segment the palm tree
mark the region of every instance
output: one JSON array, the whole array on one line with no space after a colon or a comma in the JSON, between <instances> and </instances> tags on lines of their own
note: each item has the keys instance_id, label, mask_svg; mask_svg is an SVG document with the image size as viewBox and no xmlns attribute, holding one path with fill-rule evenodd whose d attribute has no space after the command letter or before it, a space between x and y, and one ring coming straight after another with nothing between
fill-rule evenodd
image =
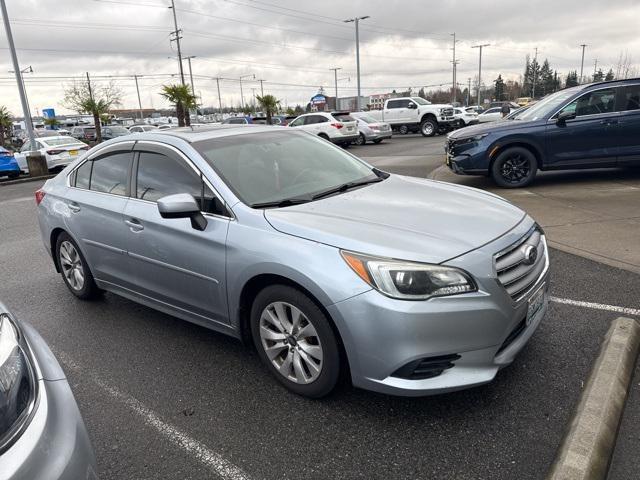
<instances>
[{"instance_id":1,"label":"palm tree","mask_svg":"<svg viewBox=\"0 0 640 480\"><path fill-rule=\"evenodd\" d=\"M279 109L280 105L280 101L273 95L268 94L263 96L255 96L262 109L265 110L267 119L267 124L272 125L272 115L276 113Z\"/></svg>"},{"instance_id":2,"label":"palm tree","mask_svg":"<svg viewBox=\"0 0 640 480\"><path fill-rule=\"evenodd\" d=\"M196 107L196 97L191 93L189 85L173 84L171 85L164 85L160 94L162 96L175 105L176 111L176 115L178 119L178 125L181 126L190 125L190 120L189 109Z\"/></svg>"},{"instance_id":3,"label":"palm tree","mask_svg":"<svg viewBox=\"0 0 640 480\"><path fill-rule=\"evenodd\" d=\"M10 113L5 106L0 106L0 145L4 147L6 135L11 130L12 124L11 114Z\"/></svg>"}]
</instances>

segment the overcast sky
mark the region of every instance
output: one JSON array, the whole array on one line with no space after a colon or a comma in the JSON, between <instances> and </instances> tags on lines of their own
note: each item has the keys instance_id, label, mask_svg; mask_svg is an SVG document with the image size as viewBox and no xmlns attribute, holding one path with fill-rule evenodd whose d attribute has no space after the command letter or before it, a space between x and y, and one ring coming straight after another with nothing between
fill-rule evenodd
<instances>
[{"instance_id":1,"label":"overcast sky","mask_svg":"<svg viewBox=\"0 0 640 480\"><path fill-rule=\"evenodd\" d=\"M595 58L605 71L617 64L620 53L630 55L634 67L640 64L640 0L439 0L368 0L325 0L321 2L285 0L175 0L179 26L183 29L182 55L192 55L195 89L207 106L219 104L214 77L219 77L223 106L240 104L239 75L255 75L255 79L264 79L264 92L276 95L285 105L305 104L321 85L333 96L335 82L331 68L340 67L339 96L356 94L354 24L341 22L349 17L369 15L361 24L361 64L363 95L400 89L451 83L452 35L457 33L458 82L464 83L478 71L478 50L470 47L480 43L492 44L483 51L483 83L490 84L500 72L505 79L517 79L522 74L526 55L538 48L538 60L549 59L551 66L566 76L567 71L580 68L581 44L587 44L584 65L585 75L593 72ZM94 77L113 75L123 92L123 107L137 108L134 79L125 75L145 75L139 79L143 108L166 106L158 93L162 84L179 82L175 45L169 41L173 22L170 0L6 0L21 68L32 66L35 73L25 75L32 114L52 106L59 113L69 112L61 104L65 84L88 71ZM0 75L0 102L20 116L20 104L4 33L0 36L1 66L5 73ZM250 102L254 88L259 95L260 84L248 77L243 83L245 101ZM183 62L188 81L187 61Z\"/></svg>"}]
</instances>

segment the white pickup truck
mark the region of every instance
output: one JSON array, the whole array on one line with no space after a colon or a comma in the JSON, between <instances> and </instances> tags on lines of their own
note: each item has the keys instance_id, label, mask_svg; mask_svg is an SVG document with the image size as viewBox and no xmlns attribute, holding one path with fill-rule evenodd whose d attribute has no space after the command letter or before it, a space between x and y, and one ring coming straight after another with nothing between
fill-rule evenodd
<instances>
[{"instance_id":1,"label":"white pickup truck","mask_svg":"<svg viewBox=\"0 0 640 480\"><path fill-rule=\"evenodd\" d=\"M444 131L455 124L454 111L452 105L442 104L432 104L426 100L420 97L404 97L400 98L393 98L386 100L383 110L374 110L367 112L375 119L389 123L392 127L400 133L405 134L411 131L419 131L424 136L432 136L439 132Z\"/></svg>"}]
</instances>

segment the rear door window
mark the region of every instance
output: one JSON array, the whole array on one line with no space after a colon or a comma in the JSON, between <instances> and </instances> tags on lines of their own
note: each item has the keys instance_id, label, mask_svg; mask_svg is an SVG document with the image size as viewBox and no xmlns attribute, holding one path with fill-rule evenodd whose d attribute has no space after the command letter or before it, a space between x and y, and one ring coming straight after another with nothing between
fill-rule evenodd
<instances>
[{"instance_id":1,"label":"rear door window","mask_svg":"<svg viewBox=\"0 0 640 480\"><path fill-rule=\"evenodd\" d=\"M85 189L90 189L90 180L93 161L86 161L76 170L75 177L75 187Z\"/></svg>"},{"instance_id":2,"label":"rear door window","mask_svg":"<svg viewBox=\"0 0 640 480\"><path fill-rule=\"evenodd\" d=\"M406 104L403 100L389 100L387 104L387 108L389 109L404 108Z\"/></svg>"},{"instance_id":3,"label":"rear door window","mask_svg":"<svg viewBox=\"0 0 640 480\"><path fill-rule=\"evenodd\" d=\"M93 165L89 185L89 190L117 195L126 195L127 185L127 181L129 176L130 164L133 156L131 152L120 152L116 153L108 154L92 161Z\"/></svg>"},{"instance_id":4,"label":"rear door window","mask_svg":"<svg viewBox=\"0 0 640 480\"><path fill-rule=\"evenodd\" d=\"M640 110L640 84L636 85L625 87L622 97L622 102L620 110L625 111Z\"/></svg>"}]
</instances>

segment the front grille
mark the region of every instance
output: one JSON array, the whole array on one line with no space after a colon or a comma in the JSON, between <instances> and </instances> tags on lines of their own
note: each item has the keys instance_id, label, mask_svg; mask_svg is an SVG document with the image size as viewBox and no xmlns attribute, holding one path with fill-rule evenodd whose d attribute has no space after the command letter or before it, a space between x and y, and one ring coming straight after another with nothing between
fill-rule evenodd
<instances>
[{"instance_id":1,"label":"front grille","mask_svg":"<svg viewBox=\"0 0 640 480\"><path fill-rule=\"evenodd\" d=\"M526 328L526 318L517 324L517 326L512 330L498 350L496 354L497 356L508 347Z\"/></svg>"},{"instance_id":2,"label":"front grille","mask_svg":"<svg viewBox=\"0 0 640 480\"><path fill-rule=\"evenodd\" d=\"M400 368L393 373L392 376L414 380L433 378L440 375L444 370L452 368L455 364L451 363L462 357L457 354L451 354L449 355L435 356L416 360L409 363Z\"/></svg>"},{"instance_id":3,"label":"front grille","mask_svg":"<svg viewBox=\"0 0 640 480\"><path fill-rule=\"evenodd\" d=\"M453 116L454 114L454 110L451 108L445 108L441 109L441 115L444 116Z\"/></svg>"},{"instance_id":4,"label":"front grille","mask_svg":"<svg viewBox=\"0 0 640 480\"><path fill-rule=\"evenodd\" d=\"M513 299L519 301L537 282L544 273L548 265L547 251L545 238L540 228L536 227L518 242L495 256L494 262L499 281ZM533 251L538 252L532 262Z\"/></svg>"}]
</instances>

